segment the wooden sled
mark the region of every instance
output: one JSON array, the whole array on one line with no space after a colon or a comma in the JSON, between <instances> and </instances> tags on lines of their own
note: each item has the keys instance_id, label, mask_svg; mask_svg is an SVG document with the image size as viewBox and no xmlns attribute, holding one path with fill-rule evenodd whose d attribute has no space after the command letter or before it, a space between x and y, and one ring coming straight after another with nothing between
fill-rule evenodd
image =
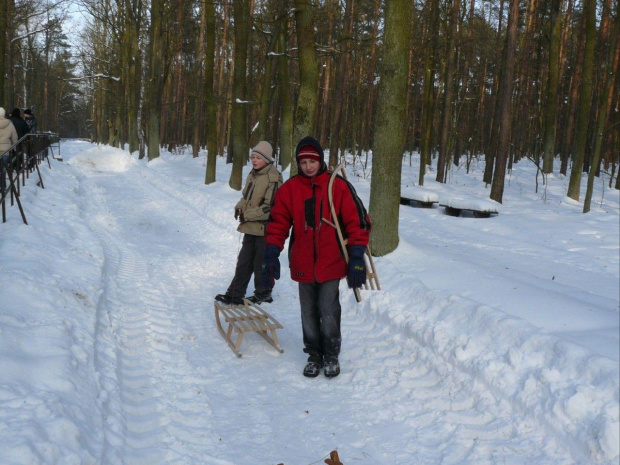
<instances>
[{"instance_id":1,"label":"wooden sled","mask_svg":"<svg viewBox=\"0 0 620 465\"><path fill-rule=\"evenodd\" d=\"M245 333L250 332L256 332L260 335L277 350L281 353L284 351L278 342L276 330L284 328L278 321L256 304L244 299L243 305L226 305L216 301L214 304L215 310L215 318L219 332L226 341L237 357L243 357L239 350ZM222 325L222 320L227 326L225 331Z\"/></svg>"},{"instance_id":2,"label":"wooden sled","mask_svg":"<svg viewBox=\"0 0 620 465\"><path fill-rule=\"evenodd\" d=\"M349 259L347 248L347 240L344 236L338 222L333 201L333 183L340 172L342 173L342 177L346 180L346 174L344 170L344 165L340 163L333 171L330 178L328 186L328 199L333 223L324 218L321 219L327 224L335 228L337 232L337 236L344 254L345 261L348 263ZM366 247L364 258L367 272L366 281L363 289L380 290L380 285L377 274L369 247ZM357 303L362 301L359 288L355 288L354 292Z\"/></svg>"}]
</instances>

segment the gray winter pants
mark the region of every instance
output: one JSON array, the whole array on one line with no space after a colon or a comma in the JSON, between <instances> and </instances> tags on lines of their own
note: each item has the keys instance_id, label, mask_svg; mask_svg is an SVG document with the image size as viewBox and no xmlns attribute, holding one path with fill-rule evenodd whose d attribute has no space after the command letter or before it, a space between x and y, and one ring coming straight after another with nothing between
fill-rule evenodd
<instances>
[{"instance_id":1,"label":"gray winter pants","mask_svg":"<svg viewBox=\"0 0 620 465\"><path fill-rule=\"evenodd\" d=\"M323 358L337 358L340 352L341 342L341 332L340 328L341 318L341 306L339 300L339 280L333 280L322 283L299 283L299 295L301 310L301 316L303 333L304 351L309 354L309 358L318 361Z\"/></svg>"},{"instance_id":2,"label":"gray winter pants","mask_svg":"<svg viewBox=\"0 0 620 465\"><path fill-rule=\"evenodd\" d=\"M238 258L234 276L226 293L230 296L244 298L250 279L254 273L254 277L255 295L262 299L271 295L271 290L266 288L263 284L262 275L262 268L264 257L265 240L263 236L256 236L248 234L244 234L242 245Z\"/></svg>"}]
</instances>

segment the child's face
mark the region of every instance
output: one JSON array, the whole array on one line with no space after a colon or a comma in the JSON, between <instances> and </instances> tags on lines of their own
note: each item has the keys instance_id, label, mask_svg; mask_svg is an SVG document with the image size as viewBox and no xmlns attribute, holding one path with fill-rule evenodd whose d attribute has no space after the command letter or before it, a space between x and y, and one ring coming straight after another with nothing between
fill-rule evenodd
<instances>
[{"instance_id":1,"label":"child's face","mask_svg":"<svg viewBox=\"0 0 620 465\"><path fill-rule=\"evenodd\" d=\"M252 155L251 157L251 161L252 165L255 170L259 170L263 168L267 163L263 157L256 155Z\"/></svg>"},{"instance_id":2,"label":"child's face","mask_svg":"<svg viewBox=\"0 0 620 465\"><path fill-rule=\"evenodd\" d=\"M304 159L299 162L299 166L304 175L309 176L307 177L312 177L316 175L320 167L320 162L316 160L310 159Z\"/></svg>"}]
</instances>

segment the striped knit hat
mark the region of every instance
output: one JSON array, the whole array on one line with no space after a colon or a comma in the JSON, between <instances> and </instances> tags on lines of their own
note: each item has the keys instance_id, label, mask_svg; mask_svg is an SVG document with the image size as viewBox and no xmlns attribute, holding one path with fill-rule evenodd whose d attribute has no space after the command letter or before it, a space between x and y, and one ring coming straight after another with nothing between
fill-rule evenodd
<instances>
[{"instance_id":1,"label":"striped knit hat","mask_svg":"<svg viewBox=\"0 0 620 465\"><path fill-rule=\"evenodd\" d=\"M266 141L260 141L252 150L252 154L258 155L262 158L268 163L274 163L273 155L273 151L272 147L270 143Z\"/></svg>"},{"instance_id":2,"label":"striped knit hat","mask_svg":"<svg viewBox=\"0 0 620 465\"><path fill-rule=\"evenodd\" d=\"M302 139L298 144L296 150L296 159L298 163L304 159L313 159L322 163L324 160L324 156L322 148L319 142L314 137L308 136Z\"/></svg>"}]
</instances>

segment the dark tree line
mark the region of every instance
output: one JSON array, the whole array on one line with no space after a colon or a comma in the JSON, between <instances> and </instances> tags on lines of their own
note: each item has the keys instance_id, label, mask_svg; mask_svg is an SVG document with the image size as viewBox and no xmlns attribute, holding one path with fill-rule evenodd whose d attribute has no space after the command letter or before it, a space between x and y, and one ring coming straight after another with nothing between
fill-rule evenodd
<instances>
[{"instance_id":1,"label":"dark tree line","mask_svg":"<svg viewBox=\"0 0 620 465\"><path fill-rule=\"evenodd\" d=\"M593 178L606 170L619 189L617 172L620 152L619 2L612 0L432 0L422 1L382 0L235 0L227 1L177 0L73 0L85 15L78 42L69 46L61 28L66 16L60 3L25 0L0 0L1 100L6 105L37 107L47 129L123 147L155 159L161 147L191 146L195 156L201 148L209 151L205 183L215 181L215 157L226 155L233 164L230 186L241 189L241 171L251 145L264 138L277 147L282 165L288 167L296 140L306 134L314 134L329 151L329 164L336 165L347 151L364 160L368 150L399 167L404 155L417 149L421 158L419 185L424 183L424 173L434 170L436 182L445 182L452 165L468 169L473 158L485 158L484 182L491 187L490 197L502 202L504 177L514 164L527 157L548 174L555 168L570 179L567 195L579 201L582 176L590 175L583 209L588 212ZM398 217L388 175L375 172L380 186L372 185L371 210Z\"/></svg>"}]
</instances>

